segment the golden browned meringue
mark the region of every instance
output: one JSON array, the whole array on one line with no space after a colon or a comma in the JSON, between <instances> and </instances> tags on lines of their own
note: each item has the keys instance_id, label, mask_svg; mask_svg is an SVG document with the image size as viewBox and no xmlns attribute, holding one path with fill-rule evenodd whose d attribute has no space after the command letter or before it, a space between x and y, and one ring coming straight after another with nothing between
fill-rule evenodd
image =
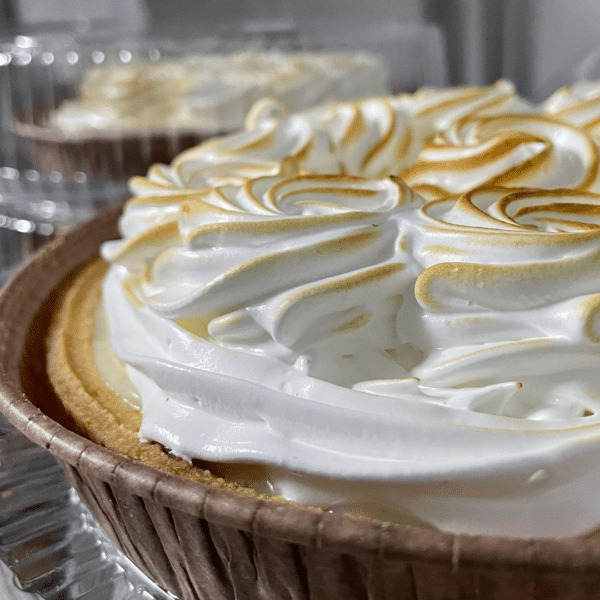
<instances>
[{"instance_id":1,"label":"golden browned meringue","mask_svg":"<svg viewBox=\"0 0 600 600\"><path fill-rule=\"evenodd\" d=\"M503 82L489 88L423 92L412 95L337 103L289 116L277 103L263 102L250 114L245 131L201 145L131 181L136 196L126 207L120 222L122 240L105 244L102 253L111 266L104 281L100 355L116 353L142 402L141 439L159 442L179 457L209 461L260 490L299 502L390 519L413 519L452 532L544 537L582 535L599 527L600 440L600 206L597 141L587 131L519 100L510 85ZM102 375L124 398L129 394L106 370Z\"/></svg>"}]
</instances>

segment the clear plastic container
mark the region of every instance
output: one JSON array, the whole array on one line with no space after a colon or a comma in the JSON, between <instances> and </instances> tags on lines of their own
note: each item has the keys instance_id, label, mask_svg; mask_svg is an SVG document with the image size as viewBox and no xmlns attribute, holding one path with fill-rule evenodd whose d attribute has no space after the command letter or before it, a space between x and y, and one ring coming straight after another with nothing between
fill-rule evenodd
<instances>
[{"instance_id":1,"label":"clear plastic container","mask_svg":"<svg viewBox=\"0 0 600 600\"><path fill-rule=\"evenodd\" d=\"M242 126L247 109L268 89L261 83L268 72L289 68L289 53L305 52L321 58L339 52L348 58L341 65L325 62L325 73L313 80L298 74L298 82L283 77L271 91L280 86L281 97L295 110L329 98L346 100L350 96L409 91L423 85L444 85L446 80L445 57L442 38L438 29L427 24L330 19L308 20L300 23L287 19L248 20L235 32L178 41L137 39L126 41L52 33L41 37L19 36L0 46L0 284L14 267L45 241L127 197L127 180L134 175L144 174L151 164L170 161L182 150L213 136ZM56 124L70 102L80 97L91 78L93 97L96 92L110 104L111 93L120 102L125 95L124 112L131 111L136 126L62 130ZM206 120L199 126L152 124L157 112L147 108L155 102L162 108L160 94L169 96L181 82L178 78L164 82L184 59L201 69L216 58L226 61L223 74L218 69L193 84L185 107ZM352 63L360 55L374 58L366 70ZM136 99L127 105L127 96L133 89ZM155 75L160 66L168 65L161 76ZM167 101L162 112L168 113L172 105ZM264 55L277 57L265 63ZM382 76L377 70L377 60L381 66ZM382 79L388 75L388 87ZM347 62L353 67L345 72Z\"/></svg>"},{"instance_id":2,"label":"clear plastic container","mask_svg":"<svg viewBox=\"0 0 600 600\"><path fill-rule=\"evenodd\" d=\"M43 178L96 185L118 182L123 184L133 175L144 174L151 164L169 161L182 150L215 135L231 132L243 126L245 115L255 101L266 95L275 96L291 110L301 110L321 101L387 93L386 66L380 58L344 48L343 60L336 60L321 47L315 52L291 53L278 47L276 40L259 35L253 43L250 36L227 40L209 38L182 43L145 41L81 43L67 37L42 42L22 35L0 55L0 62L6 87L5 130L4 166L38 171ZM307 36L295 50L311 50L312 42Z\"/></svg>"},{"instance_id":3,"label":"clear plastic container","mask_svg":"<svg viewBox=\"0 0 600 600\"><path fill-rule=\"evenodd\" d=\"M126 197L126 192L115 185L93 189L84 182L66 181L60 179L42 178L37 170L29 169L19 170L13 167L1 167L0 172L0 287L4 284L23 261L27 259L43 245L59 236L78 224L87 220L105 207Z\"/></svg>"},{"instance_id":4,"label":"clear plastic container","mask_svg":"<svg viewBox=\"0 0 600 600\"><path fill-rule=\"evenodd\" d=\"M171 596L161 590L147 578L122 555L99 527L67 482L57 464L48 452L30 442L0 416L0 593L3 600L172 600Z\"/></svg>"}]
</instances>

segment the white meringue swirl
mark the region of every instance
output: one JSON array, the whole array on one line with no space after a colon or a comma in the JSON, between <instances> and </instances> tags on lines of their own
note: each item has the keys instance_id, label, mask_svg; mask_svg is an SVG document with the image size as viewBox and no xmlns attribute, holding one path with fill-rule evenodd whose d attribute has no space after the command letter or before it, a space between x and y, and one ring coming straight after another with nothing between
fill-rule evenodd
<instances>
[{"instance_id":1,"label":"white meringue swirl","mask_svg":"<svg viewBox=\"0 0 600 600\"><path fill-rule=\"evenodd\" d=\"M154 165L145 177L134 177L131 182L132 191L138 196L163 195L218 185L235 184L260 176L278 174L283 165L292 163L292 171L299 169L313 173L342 174L369 177L381 177L401 174L414 163L426 142L431 136L463 118L533 112L533 108L517 96L513 85L505 81L500 81L491 87L453 88L446 90L431 88L423 89L412 95L404 94L394 97L372 97L354 101L330 103L296 114L288 114L284 106L271 99L263 99L254 106L247 116L245 130L207 142L180 154L170 166Z\"/></svg>"},{"instance_id":2,"label":"white meringue swirl","mask_svg":"<svg viewBox=\"0 0 600 600\"><path fill-rule=\"evenodd\" d=\"M86 72L79 87L77 99L66 101L50 115L50 124L69 134L81 131L177 131L181 130L214 133L233 131L243 126L246 114L254 102L264 97L275 98L293 112L330 100L342 100L374 94L382 94L388 92L388 73L382 59L375 55L359 52L292 52L247 50L227 53L185 54L176 58L166 58L156 61L137 59L125 64L115 62L97 65Z\"/></svg>"},{"instance_id":3,"label":"white meringue swirl","mask_svg":"<svg viewBox=\"0 0 600 600\"><path fill-rule=\"evenodd\" d=\"M553 116L583 129L593 135L597 141L600 135L600 82L582 81L559 89L542 104L542 110L544 114Z\"/></svg>"},{"instance_id":4,"label":"white meringue swirl","mask_svg":"<svg viewBox=\"0 0 600 600\"><path fill-rule=\"evenodd\" d=\"M536 114L504 81L491 88L450 90L342 103L290 116L271 102L263 102L249 117L246 131L199 146L131 183L138 196L128 203L121 220L122 240L103 245L103 256L113 264L103 287L112 346L143 401L142 437L160 442L177 455L209 461L216 472L293 500L390 520L424 522L447 531L533 537L582 535L600 527L600 346L600 197L597 190L597 148L593 136L559 118ZM426 192L424 199L395 175L402 172ZM428 168L444 156L445 170Z\"/></svg>"},{"instance_id":5,"label":"white meringue swirl","mask_svg":"<svg viewBox=\"0 0 600 600\"><path fill-rule=\"evenodd\" d=\"M105 284L105 305L113 331L112 344L143 399L142 436L163 443L176 454L212 461L255 462L265 466L274 491L293 499L364 511L365 490L372 501L409 514L447 530L517 535L567 535L585 532L600 523L600 512L588 504L590 487L600 483L600 445L600 368L598 311L600 307L598 245L600 196L584 192L484 188L454 199L425 202L397 179L371 180L345 176L296 175L257 178L249 184L201 190L182 196L156 225L104 246L103 255L115 264ZM547 519L565 499L562 489L580 496L586 517ZM137 212L146 200L140 197L130 207ZM151 198L145 209L161 211ZM514 510L525 518L515 526Z\"/></svg>"},{"instance_id":6,"label":"white meringue swirl","mask_svg":"<svg viewBox=\"0 0 600 600\"><path fill-rule=\"evenodd\" d=\"M518 115L512 114L460 119L445 131L437 134L424 145L415 163L406 168L400 175L413 187L429 197L440 197L463 192L478 186L495 184L514 187L569 188L599 190L598 174L599 154L597 145L588 133L565 122L543 115Z\"/></svg>"}]
</instances>

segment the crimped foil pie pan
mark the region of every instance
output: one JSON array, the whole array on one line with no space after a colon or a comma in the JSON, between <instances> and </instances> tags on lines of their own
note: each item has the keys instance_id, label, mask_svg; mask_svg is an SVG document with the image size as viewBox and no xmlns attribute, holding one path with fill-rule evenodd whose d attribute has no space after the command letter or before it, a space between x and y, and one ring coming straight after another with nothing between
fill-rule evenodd
<instances>
[{"instance_id":1,"label":"crimped foil pie pan","mask_svg":"<svg viewBox=\"0 0 600 600\"><path fill-rule=\"evenodd\" d=\"M18 430L54 455L94 517L131 561L159 585L181 600L250 600L254 599L293 600L575 600L596 598L600 587L600 541L588 539L520 540L497 537L453 535L413 526L400 526L347 516L316 512L296 505L284 505L231 490L212 487L154 469L99 446L68 430L68 422L58 409L46 375L44 337L55 301L75 270L96 256L100 242L117 236L118 209L113 209L49 244L13 276L0 295L0 410Z\"/></svg>"}]
</instances>

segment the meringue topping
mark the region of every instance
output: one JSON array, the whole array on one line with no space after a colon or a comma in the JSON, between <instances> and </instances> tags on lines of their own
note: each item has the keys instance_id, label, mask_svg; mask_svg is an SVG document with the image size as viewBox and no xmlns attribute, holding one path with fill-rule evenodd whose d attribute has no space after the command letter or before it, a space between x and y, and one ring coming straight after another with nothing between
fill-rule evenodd
<instances>
[{"instance_id":1,"label":"meringue topping","mask_svg":"<svg viewBox=\"0 0 600 600\"><path fill-rule=\"evenodd\" d=\"M386 93L388 89L388 74L384 63L378 56L356 52L265 52L248 50L229 53L188 54L177 58L166 58L155 62L139 59L124 64L118 63L96 65L85 73L78 91L78 98L64 102L50 117L50 124L69 134L85 130L147 131L167 131L188 130L206 132L232 131L243 126L246 114L254 102L265 96L277 99L290 111L298 111L327 100L342 100L369 95Z\"/></svg>"},{"instance_id":2,"label":"meringue topping","mask_svg":"<svg viewBox=\"0 0 600 600\"><path fill-rule=\"evenodd\" d=\"M248 118L248 130L198 146L131 183L138 195L126 206L121 222L122 240L104 244L102 254L112 265L104 285L104 303L112 349L124 362L142 402L141 438L158 441L177 455L211 462L218 473L251 482L257 489L298 501L380 518L424 522L446 531L530 537L582 535L600 527L600 510L596 498L600 475L600 195L596 193L597 145L588 133L556 116L511 111L526 107L500 84L491 89L443 91L434 110L435 92L333 104L290 116L265 102ZM403 175L429 193L419 194L395 174Z\"/></svg>"}]
</instances>

